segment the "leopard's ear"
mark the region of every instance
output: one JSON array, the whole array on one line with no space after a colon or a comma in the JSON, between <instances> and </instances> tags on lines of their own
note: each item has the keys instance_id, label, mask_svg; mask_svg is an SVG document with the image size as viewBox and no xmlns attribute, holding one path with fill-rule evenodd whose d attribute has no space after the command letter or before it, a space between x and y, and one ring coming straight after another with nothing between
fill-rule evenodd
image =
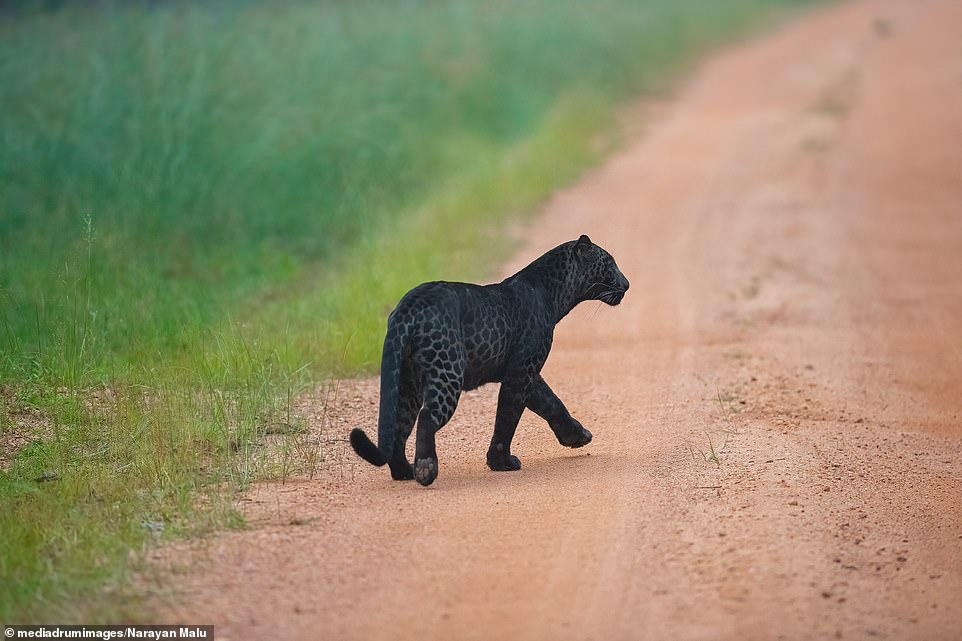
<instances>
[{"instance_id":1,"label":"leopard's ear","mask_svg":"<svg viewBox=\"0 0 962 641\"><path fill-rule=\"evenodd\" d=\"M576 255L580 258L585 257L588 251L592 244L590 238L583 233L575 243L574 247Z\"/></svg>"}]
</instances>

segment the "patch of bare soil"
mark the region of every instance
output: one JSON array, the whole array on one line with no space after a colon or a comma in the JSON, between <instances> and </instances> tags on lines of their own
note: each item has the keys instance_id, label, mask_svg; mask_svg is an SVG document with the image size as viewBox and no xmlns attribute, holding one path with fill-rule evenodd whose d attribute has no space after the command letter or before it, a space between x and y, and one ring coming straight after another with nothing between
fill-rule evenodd
<instances>
[{"instance_id":1,"label":"patch of bare soil","mask_svg":"<svg viewBox=\"0 0 962 641\"><path fill-rule=\"evenodd\" d=\"M523 471L492 474L484 464L496 403L495 386L466 394L454 419L439 435L440 477L430 489L399 482L336 447L315 478L258 486L244 500L253 528L163 550L157 555L176 591L154 600L166 620L215 623L219 639L962 639L962 215L962 3L950 0L866 0L827 8L775 33L722 53L707 64L645 135L549 204L507 274L557 243L587 233L616 256L633 287L618 309L581 307L560 325L544 376L596 438L583 450L563 450L539 418L526 414L515 440ZM346 382L324 415L325 439L344 439L352 426L376 424L378 390L374 381Z\"/></svg>"},{"instance_id":2,"label":"patch of bare soil","mask_svg":"<svg viewBox=\"0 0 962 641\"><path fill-rule=\"evenodd\" d=\"M0 471L7 471L22 448L34 440L38 440L51 432L50 420L41 412L18 403L12 390L6 387L0 387Z\"/></svg>"}]
</instances>

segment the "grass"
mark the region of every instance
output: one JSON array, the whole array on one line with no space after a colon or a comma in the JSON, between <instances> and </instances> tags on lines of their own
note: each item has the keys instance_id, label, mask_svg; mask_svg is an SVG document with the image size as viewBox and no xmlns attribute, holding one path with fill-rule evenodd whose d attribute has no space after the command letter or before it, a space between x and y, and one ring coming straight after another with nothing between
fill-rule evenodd
<instances>
[{"instance_id":1,"label":"grass","mask_svg":"<svg viewBox=\"0 0 962 641\"><path fill-rule=\"evenodd\" d=\"M378 0L350 3L281 1L267 5L224 1L200 3L100 3L51 11L5 8L0 14L0 397L0 444L29 428L33 431L0 473L0 621L108 621L144 615L124 597L130 572L151 540L244 525L232 505L232 492L279 470L265 464L257 445L277 424L296 425L291 398L329 376L376 370L386 313L405 289L431 278L478 279L511 250L503 228L599 158L598 135L611 130L616 107L630 96L657 89L708 48L743 33L775 10L804 0L603 0L589 5L571 0L394 3Z\"/></svg>"},{"instance_id":2,"label":"grass","mask_svg":"<svg viewBox=\"0 0 962 641\"><path fill-rule=\"evenodd\" d=\"M726 437L720 448L716 451L711 433L705 432L708 444L708 451L706 452L699 447L690 445L688 446L690 454L693 460L696 460L695 453L696 450L705 463L712 463L716 468L721 466L722 461L719 456L726 446L730 432L721 432ZM716 489L721 486L704 486L700 489Z\"/></svg>"}]
</instances>

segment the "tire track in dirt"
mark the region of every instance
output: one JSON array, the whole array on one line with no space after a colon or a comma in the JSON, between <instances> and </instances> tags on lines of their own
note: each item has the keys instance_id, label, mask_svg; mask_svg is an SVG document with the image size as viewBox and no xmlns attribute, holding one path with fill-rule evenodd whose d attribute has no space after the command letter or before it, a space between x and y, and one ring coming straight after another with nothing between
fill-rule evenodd
<instances>
[{"instance_id":1,"label":"tire track in dirt","mask_svg":"<svg viewBox=\"0 0 962 641\"><path fill-rule=\"evenodd\" d=\"M397 483L337 447L318 477L256 487L243 500L253 528L157 551L173 592L155 592L155 602L167 621L214 622L220 639L491 639L813 639L840 638L953 639L962 637L962 357L962 4L948 0L865 0L824 9L776 33L721 53L699 72L643 137L549 204L506 274L559 242L586 232L615 255L633 286L623 305L611 310L582 306L560 325L544 376L596 439L584 450L564 451L537 417L525 415L516 438L522 472L490 474L483 463L497 399L494 386L466 394L453 421L439 435L440 477L430 490ZM376 382L344 382L332 407L306 398L304 410L327 437L343 438L352 426L376 424Z\"/></svg>"}]
</instances>

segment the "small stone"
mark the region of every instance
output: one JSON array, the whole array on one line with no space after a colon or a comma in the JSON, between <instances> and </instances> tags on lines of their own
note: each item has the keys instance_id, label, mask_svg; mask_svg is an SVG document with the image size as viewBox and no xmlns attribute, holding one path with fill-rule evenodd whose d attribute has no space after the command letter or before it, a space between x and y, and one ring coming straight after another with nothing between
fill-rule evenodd
<instances>
[{"instance_id":1,"label":"small stone","mask_svg":"<svg viewBox=\"0 0 962 641\"><path fill-rule=\"evenodd\" d=\"M161 521L144 520L141 524L144 528L150 531L154 536L158 536L164 532L165 526L165 522Z\"/></svg>"}]
</instances>

